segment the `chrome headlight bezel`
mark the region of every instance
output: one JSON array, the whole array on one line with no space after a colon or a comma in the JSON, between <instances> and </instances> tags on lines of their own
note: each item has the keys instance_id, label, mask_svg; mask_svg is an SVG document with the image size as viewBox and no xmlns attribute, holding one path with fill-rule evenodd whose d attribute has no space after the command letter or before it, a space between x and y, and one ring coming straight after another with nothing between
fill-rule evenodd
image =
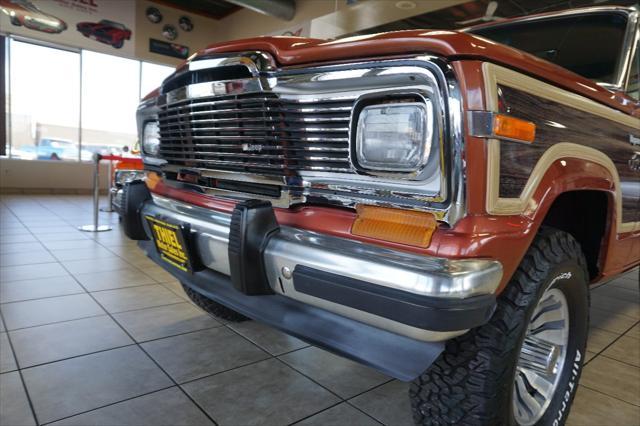
<instances>
[{"instance_id":1,"label":"chrome headlight bezel","mask_svg":"<svg viewBox=\"0 0 640 426\"><path fill-rule=\"evenodd\" d=\"M442 111L431 93L424 91L414 91L408 92L394 91L387 93L374 93L361 96L355 103L352 113L350 128L350 159L354 169L360 174L387 179L402 181L406 180L413 181L425 180L438 166L440 149L439 148L442 136ZM397 166L379 167L366 163L362 158L362 145L366 142L362 133L362 120L363 114L369 107L387 107L418 106L423 112L424 133L418 157L411 167Z\"/></svg>"}]
</instances>

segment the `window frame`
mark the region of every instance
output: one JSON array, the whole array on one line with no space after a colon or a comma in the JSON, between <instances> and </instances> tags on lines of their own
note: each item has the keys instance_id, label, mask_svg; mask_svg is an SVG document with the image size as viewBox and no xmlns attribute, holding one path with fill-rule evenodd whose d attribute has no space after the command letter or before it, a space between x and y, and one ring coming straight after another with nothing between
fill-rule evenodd
<instances>
[{"instance_id":1,"label":"window frame","mask_svg":"<svg viewBox=\"0 0 640 426\"><path fill-rule=\"evenodd\" d=\"M626 73L624 79L624 85L622 88L625 94L629 92L629 87L632 83L631 78L634 66L634 60L639 63L640 59L640 13L636 12L635 15L635 27L633 32L629 35L625 46L627 49L625 53L626 59ZM640 64L635 63L635 67L640 67ZM638 74L637 79L640 80L640 74ZM640 84L640 81L636 81L636 85ZM640 102L640 99L635 99L639 102Z\"/></svg>"}]
</instances>

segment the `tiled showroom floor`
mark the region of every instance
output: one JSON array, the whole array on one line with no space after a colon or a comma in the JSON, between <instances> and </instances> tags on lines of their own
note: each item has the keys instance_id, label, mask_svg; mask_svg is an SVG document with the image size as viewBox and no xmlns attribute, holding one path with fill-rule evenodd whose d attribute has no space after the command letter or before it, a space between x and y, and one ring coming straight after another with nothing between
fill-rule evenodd
<instances>
[{"instance_id":1,"label":"tiled showroom floor","mask_svg":"<svg viewBox=\"0 0 640 426\"><path fill-rule=\"evenodd\" d=\"M177 281L149 260L119 230L116 214L100 214L115 226L113 231L94 235L76 231L75 226L92 222L90 197L70 196L4 196L0 201L0 373L0 425L46 424L159 425L217 424L226 425L264 424L345 425L410 425L407 385L252 322L228 325L215 320L188 302ZM640 298L636 271L592 291L592 319L587 362L569 423L575 425L636 425L640 423Z\"/></svg>"}]
</instances>

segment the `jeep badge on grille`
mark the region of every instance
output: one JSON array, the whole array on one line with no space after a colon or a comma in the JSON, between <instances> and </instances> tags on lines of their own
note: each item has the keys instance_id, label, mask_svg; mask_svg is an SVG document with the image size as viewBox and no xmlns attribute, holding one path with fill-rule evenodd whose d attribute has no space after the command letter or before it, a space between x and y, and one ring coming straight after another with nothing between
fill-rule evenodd
<instances>
[{"instance_id":1,"label":"jeep badge on grille","mask_svg":"<svg viewBox=\"0 0 640 426\"><path fill-rule=\"evenodd\" d=\"M255 144L243 143L242 148L243 152L260 152L262 151L264 146L261 144Z\"/></svg>"}]
</instances>

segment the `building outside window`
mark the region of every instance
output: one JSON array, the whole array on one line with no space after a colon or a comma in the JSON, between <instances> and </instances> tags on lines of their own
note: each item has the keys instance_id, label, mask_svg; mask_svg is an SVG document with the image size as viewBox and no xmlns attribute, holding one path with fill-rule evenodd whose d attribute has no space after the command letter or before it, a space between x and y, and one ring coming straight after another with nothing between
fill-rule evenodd
<instances>
[{"instance_id":1,"label":"building outside window","mask_svg":"<svg viewBox=\"0 0 640 426\"><path fill-rule=\"evenodd\" d=\"M12 159L70 161L90 161L93 153L120 153L124 147L133 148L137 141L135 114L139 99L155 88L173 71L173 67L134 60L83 50L68 50L9 38L7 57L9 73L8 79L9 131L6 154Z\"/></svg>"}]
</instances>

